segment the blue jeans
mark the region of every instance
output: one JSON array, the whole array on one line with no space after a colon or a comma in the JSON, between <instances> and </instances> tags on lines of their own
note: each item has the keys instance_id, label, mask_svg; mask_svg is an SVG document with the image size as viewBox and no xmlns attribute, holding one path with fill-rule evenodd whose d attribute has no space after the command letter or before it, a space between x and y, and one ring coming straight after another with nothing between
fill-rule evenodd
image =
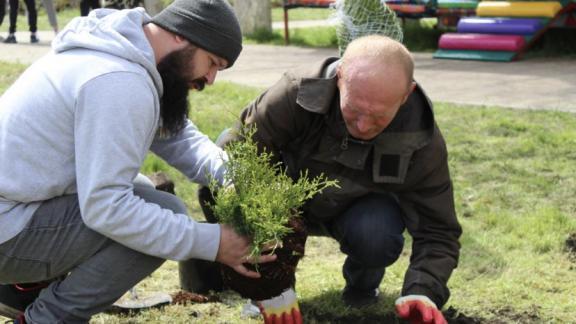
<instances>
[{"instance_id":1,"label":"blue jeans","mask_svg":"<svg viewBox=\"0 0 576 324\"><path fill-rule=\"evenodd\" d=\"M82 220L76 195L68 195L49 200L43 203L25 229L14 238L0 245L0 284L15 283L38 282L64 276L64 280L52 282L47 288L42 290L37 300L26 309L25 315L28 323L87 323L91 316L104 310L112 304L127 291L163 264L164 260L129 249L86 227ZM176 196L156 190L152 186L135 183L134 193L145 200L186 215L186 207Z\"/></svg>"},{"instance_id":2,"label":"blue jeans","mask_svg":"<svg viewBox=\"0 0 576 324\"><path fill-rule=\"evenodd\" d=\"M386 267L392 264L400 257L404 244L403 232L405 228L403 215L395 196L388 194L370 194L359 199L349 208L327 225L331 234L340 244L340 249L347 257L343 266L343 275L346 281L346 288L361 291L370 291L377 288L382 280Z\"/></svg>"}]
</instances>

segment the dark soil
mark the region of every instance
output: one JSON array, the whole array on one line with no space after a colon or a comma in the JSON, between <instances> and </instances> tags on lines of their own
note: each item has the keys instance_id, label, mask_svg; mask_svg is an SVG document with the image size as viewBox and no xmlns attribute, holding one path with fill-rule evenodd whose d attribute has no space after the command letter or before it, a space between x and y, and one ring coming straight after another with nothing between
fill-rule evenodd
<instances>
[{"instance_id":1,"label":"dark soil","mask_svg":"<svg viewBox=\"0 0 576 324\"><path fill-rule=\"evenodd\" d=\"M468 316L460 312L452 307L443 311L443 315L449 324L505 324L512 323L533 324L545 322L538 317L538 311L536 308L532 311L517 313L510 309L506 308L492 311L496 318L488 319ZM343 323L366 324L374 324L378 323L391 324L408 324L408 322L398 318L394 313L378 314L370 314L352 315L348 314L339 316L334 314L326 313L315 313L313 309L308 309L304 306L302 309L306 322L345 324Z\"/></svg>"},{"instance_id":2,"label":"dark soil","mask_svg":"<svg viewBox=\"0 0 576 324\"><path fill-rule=\"evenodd\" d=\"M222 266L222 274L224 285L239 293L242 297L257 300L263 300L280 295L285 290L295 285L295 273L298 262L304 255L305 244L308 235L302 219L298 217L292 218L287 226L293 230L284 238L282 247L275 250L277 257L276 261L258 265L257 271L261 274L261 278L255 279L249 278L241 275L231 268L226 266ZM255 266L251 264L245 264L246 267L252 270L256 270Z\"/></svg>"},{"instance_id":3,"label":"dark soil","mask_svg":"<svg viewBox=\"0 0 576 324\"><path fill-rule=\"evenodd\" d=\"M174 183L165 173L161 172L157 172L150 176L149 175L150 180L154 183L155 188L160 191L169 192L167 193L175 194L175 187Z\"/></svg>"},{"instance_id":4,"label":"dark soil","mask_svg":"<svg viewBox=\"0 0 576 324\"><path fill-rule=\"evenodd\" d=\"M180 291L171 295L172 299L172 304L176 304L183 305L198 303L219 302L219 298L213 295L205 295L193 293L185 291Z\"/></svg>"},{"instance_id":5,"label":"dark soil","mask_svg":"<svg viewBox=\"0 0 576 324\"><path fill-rule=\"evenodd\" d=\"M394 313L380 314L365 314L357 315L347 314L342 316L338 316L334 314L322 313L324 314L314 314L314 310L308 310L304 308L305 317L306 321L310 321L322 323L333 323L342 324L346 323L363 324L374 324L378 323L391 324L404 324L409 322L399 319ZM449 324L473 324L490 323L483 319L475 318L464 315L452 307L451 307L443 312L445 318Z\"/></svg>"}]
</instances>

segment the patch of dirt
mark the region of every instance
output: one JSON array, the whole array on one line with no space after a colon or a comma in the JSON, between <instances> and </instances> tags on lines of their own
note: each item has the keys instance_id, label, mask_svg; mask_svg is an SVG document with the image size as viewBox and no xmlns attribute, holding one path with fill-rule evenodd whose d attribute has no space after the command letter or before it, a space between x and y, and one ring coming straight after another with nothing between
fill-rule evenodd
<instances>
[{"instance_id":1,"label":"patch of dirt","mask_svg":"<svg viewBox=\"0 0 576 324\"><path fill-rule=\"evenodd\" d=\"M509 308L503 308L492 312L497 315L498 319L499 318L506 320L501 322L493 322L496 323L511 323L509 322L527 324L534 323L532 324L541 323L545 322L539 317L539 313L538 306L534 305L531 310L526 311L518 313L513 310Z\"/></svg>"},{"instance_id":2,"label":"patch of dirt","mask_svg":"<svg viewBox=\"0 0 576 324\"><path fill-rule=\"evenodd\" d=\"M461 313L453 307L450 307L444 311L443 310L443 314L448 323L455 324L478 324L483 323L484 320L480 318L476 318L467 316L465 314Z\"/></svg>"},{"instance_id":3,"label":"patch of dirt","mask_svg":"<svg viewBox=\"0 0 576 324\"><path fill-rule=\"evenodd\" d=\"M348 314L343 316L339 316L332 314L312 314L307 312L305 319L310 322L346 324L350 323L359 324L374 324L378 323L395 324L407 324L408 322L397 317L395 313L377 314L366 314L356 315ZM461 313L452 307L451 307L443 312L445 318L449 324L474 324L489 323L483 319L470 317Z\"/></svg>"},{"instance_id":4,"label":"patch of dirt","mask_svg":"<svg viewBox=\"0 0 576 324\"><path fill-rule=\"evenodd\" d=\"M258 279L249 278L241 275L231 268L226 266L222 266L222 274L224 285L239 293L242 297L257 300L263 300L280 295L285 290L295 285L295 273L298 262L304 255L304 250L306 241L308 234L304 225L303 220L299 217L293 217L287 226L294 230L285 236L282 247L275 250L277 257L276 261L258 265L258 270L261 275ZM244 264L248 269L255 270L254 264Z\"/></svg>"},{"instance_id":5,"label":"patch of dirt","mask_svg":"<svg viewBox=\"0 0 576 324\"><path fill-rule=\"evenodd\" d=\"M160 191L163 191L168 193L175 194L175 187L174 183L168 176L168 175L162 172L157 172L153 174L149 176L148 176L153 183L156 189Z\"/></svg>"},{"instance_id":6,"label":"patch of dirt","mask_svg":"<svg viewBox=\"0 0 576 324\"><path fill-rule=\"evenodd\" d=\"M172 304L176 304L183 305L198 303L218 302L221 300L217 296L213 295L205 295L193 293L185 291L180 291L171 295L172 299Z\"/></svg>"},{"instance_id":7,"label":"patch of dirt","mask_svg":"<svg viewBox=\"0 0 576 324\"><path fill-rule=\"evenodd\" d=\"M506 308L491 311L497 318L488 320L484 318L468 316L452 307L443 311L443 315L449 324L497 324L520 323L526 324L531 323L535 324L544 322L539 318L537 307L530 311L519 313L514 312L512 309ZM306 322L348 324L346 323L363 324L374 324L378 323L395 324L407 324L410 322L398 318L395 313L377 314L353 314L339 315L327 313L315 313L314 310L309 309L304 310Z\"/></svg>"}]
</instances>

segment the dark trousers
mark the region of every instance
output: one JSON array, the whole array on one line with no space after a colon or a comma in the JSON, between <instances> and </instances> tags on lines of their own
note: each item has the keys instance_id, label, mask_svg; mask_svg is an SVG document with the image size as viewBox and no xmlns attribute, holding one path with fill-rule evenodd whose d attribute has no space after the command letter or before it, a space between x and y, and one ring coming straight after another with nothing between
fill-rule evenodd
<instances>
[{"instance_id":1,"label":"dark trousers","mask_svg":"<svg viewBox=\"0 0 576 324\"><path fill-rule=\"evenodd\" d=\"M37 282L65 276L65 280L52 282L26 310L26 321L32 323L88 323L91 316L106 309L127 291L162 265L164 260L128 248L92 230L85 225L80 214L77 195L70 195L54 198L43 203L25 229L14 238L0 245L0 284ZM151 186L135 183L134 194L147 201L179 213L186 213L186 205L175 196L156 190Z\"/></svg>"},{"instance_id":2,"label":"dark trousers","mask_svg":"<svg viewBox=\"0 0 576 324\"><path fill-rule=\"evenodd\" d=\"M403 214L395 197L390 194L370 194L359 199L351 206L330 223L326 224L330 233L340 244L340 249L347 257L343 266L343 275L346 281L347 288L363 291L373 290L377 288L382 280L386 267L391 265L400 257L404 244L403 232L405 228Z\"/></svg>"},{"instance_id":3,"label":"dark trousers","mask_svg":"<svg viewBox=\"0 0 576 324\"><path fill-rule=\"evenodd\" d=\"M35 4L35 0L24 0L28 13L28 23L30 32L37 32L37 13ZM9 33L16 33L18 11L19 7L19 0L9 0L10 8L10 12L9 16L10 20ZM0 0L1 2L6 0Z\"/></svg>"},{"instance_id":4,"label":"dark trousers","mask_svg":"<svg viewBox=\"0 0 576 324\"><path fill-rule=\"evenodd\" d=\"M100 1L98 0L81 0L80 3L80 10L81 16L87 16L91 10L96 9L101 7L100 5Z\"/></svg>"},{"instance_id":5,"label":"dark trousers","mask_svg":"<svg viewBox=\"0 0 576 324\"><path fill-rule=\"evenodd\" d=\"M2 24L5 16L6 6L6 1L4 0L0 0L0 27Z\"/></svg>"}]
</instances>

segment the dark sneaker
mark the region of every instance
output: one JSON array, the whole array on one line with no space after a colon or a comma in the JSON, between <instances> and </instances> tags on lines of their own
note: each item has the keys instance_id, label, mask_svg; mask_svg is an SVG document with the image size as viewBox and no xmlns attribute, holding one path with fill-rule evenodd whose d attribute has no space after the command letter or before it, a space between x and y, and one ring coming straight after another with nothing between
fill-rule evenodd
<instances>
[{"instance_id":1,"label":"dark sneaker","mask_svg":"<svg viewBox=\"0 0 576 324\"><path fill-rule=\"evenodd\" d=\"M41 283L39 284L13 285L0 285L0 315L13 319L17 319L25 310L30 304L32 304L39 294L42 289L47 286L47 283Z\"/></svg>"},{"instance_id":2,"label":"dark sneaker","mask_svg":"<svg viewBox=\"0 0 576 324\"><path fill-rule=\"evenodd\" d=\"M16 39L14 35L10 35L5 39L4 39L3 43L12 44L13 44L17 43Z\"/></svg>"},{"instance_id":3,"label":"dark sneaker","mask_svg":"<svg viewBox=\"0 0 576 324\"><path fill-rule=\"evenodd\" d=\"M346 287L342 294L342 299L345 304L353 308L360 308L371 305L378 303L379 291L380 290L376 289L367 291L364 291Z\"/></svg>"},{"instance_id":4,"label":"dark sneaker","mask_svg":"<svg viewBox=\"0 0 576 324\"><path fill-rule=\"evenodd\" d=\"M34 34L33 33L30 37L30 42L33 43L38 43L39 41L38 37Z\"/></svg>"}]
</instances>

